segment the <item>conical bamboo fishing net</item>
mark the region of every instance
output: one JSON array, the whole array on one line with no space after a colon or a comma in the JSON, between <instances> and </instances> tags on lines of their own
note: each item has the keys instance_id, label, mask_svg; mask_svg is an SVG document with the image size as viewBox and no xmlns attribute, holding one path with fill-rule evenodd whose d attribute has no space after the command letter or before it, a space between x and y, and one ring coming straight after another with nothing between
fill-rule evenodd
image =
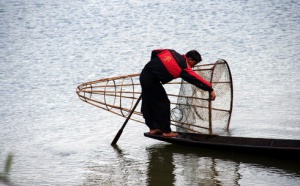
<instances>
[{"instance_id":1,"label":"conical bamboo fishing net","mask_svg":"<svg viewBox=\"0 0 300 186\"><path fill-rule=\"evenodd\" d=\"M216 63L196 66L194 70L211 83L217 95L216 101L210 101L208 92L200 89L184 81L179 78L165 85L164 86L171 102L171 125L175 126L177 131L185 132L204 133L217 133L218 130L229 129L230 118L232 112L233 94L232 79L229 67L225 60L218 60ZM109 78L105 78L94 81L84 83L78 86L76 91L80 99L90 104L108 111L123 117L127 117L131 111L135 103L140 96L141 92L141 89L139 81L139 74L130 74L132 75L121 76ZM133 113L130 119L144 124L144 120L140 111L140 103Z\"/></svg>"}]
</instances>

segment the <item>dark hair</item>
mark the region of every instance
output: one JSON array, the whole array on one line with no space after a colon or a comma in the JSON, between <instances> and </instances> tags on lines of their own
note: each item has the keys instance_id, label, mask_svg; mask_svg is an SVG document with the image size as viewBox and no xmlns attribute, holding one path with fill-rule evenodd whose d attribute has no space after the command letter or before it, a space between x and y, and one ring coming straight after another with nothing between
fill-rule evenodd
<instances>
[{"instance_id":1,"label":"dark hair","mask_svg":"<svg viewBox=\"0 0 300 186\"><path fill-rule=\"evenodd\" d=\"M199 52L195 50L190 50L192 51L188 51L186 54L186 57L189 58L190 58L195 61L197 62L195 63L198 63L202 61L202 60L201 56Z\"/></svg>"}]
</instances>

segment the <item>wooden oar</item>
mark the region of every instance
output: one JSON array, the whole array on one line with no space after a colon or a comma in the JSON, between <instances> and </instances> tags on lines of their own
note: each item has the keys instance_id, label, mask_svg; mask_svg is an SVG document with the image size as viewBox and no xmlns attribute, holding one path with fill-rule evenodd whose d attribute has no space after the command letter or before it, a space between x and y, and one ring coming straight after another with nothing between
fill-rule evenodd
<instances>
[{"instance_id":1,"label":"wooden oar","mask_svg":"<svg viewBox=\"0 0 300 186\"><path fill-rule=\"evenodd\" d=\"M114 139L111 144L111 145L115 145L120 137L123 131L123 130L125 127L128 121L136 108L138 104L141 99L141 94L134 106L130 113L126 119L124 123L116 135Z\"/></svg>"}]
</instances>

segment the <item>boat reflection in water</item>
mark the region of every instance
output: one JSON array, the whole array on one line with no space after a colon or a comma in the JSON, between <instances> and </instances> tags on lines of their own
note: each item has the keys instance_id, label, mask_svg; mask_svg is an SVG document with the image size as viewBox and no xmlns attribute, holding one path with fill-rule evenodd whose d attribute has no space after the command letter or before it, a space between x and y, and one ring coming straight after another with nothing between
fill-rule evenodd
<instances>
[{"instance_id":1,"label":"boat reflection in water","mask_svg":"<svg viewBox=\"0 0 300 186\"><path fill-rule=\"evenodd\" d=\"M300 173L299 160L290 160L272 157L258 156L216 150L202 149L169 144L163 142L148 147L142 152L139 149L139 153L147 153L147 156L133 157L132 149L122 149L117 146L114 146L115 153L109 153L109 161L105 162L102 158L92 160L93 162L88 166L89 170L85 183L87 185L154 185L219 185L255 185L259 184L266 185L299 185L300 181Z\"/></svg>"},{"instance_id":2,"label":"boat reflection in water","mask_svg":"<svg viewBox=\"0 0 300 186\"><path fill-rule=\"evenodd\" d=\"M300 175L299 160L286 160L277 158L273 158L261 156L254 156L236 153L204 149L199 149L191 147L185 147L174 145L155 145L147 149L149 155L148 174L148 185L160 185L164 182L164 185L170 185L173 183L175 185L240 185L241 183L246 184L259 184L282 185L286 184L291 185L297 185L300 181ZM295 178L294 182L286 183L287 177L293 177ZM253 180L254 177L258 179Z\"/></svg>"},{"instance_id":3,"label":"boat reflection in water","mask_svg":"<svg viewBox=\"0 0 300 186\"><path fill-rule=\"evenodd\" d=\"M187 152L184 150L173 145L166 145L161 147L155 146L147 149L149 153L148 180L148 185L158 185L162 184L167 185L232 185L238 185L238 181L240 180L241 176L238 170L239 165L237 162L219 159L218 158L205 156L205 150L203 153L191 152Z\"/></svg>"}]
</instances>

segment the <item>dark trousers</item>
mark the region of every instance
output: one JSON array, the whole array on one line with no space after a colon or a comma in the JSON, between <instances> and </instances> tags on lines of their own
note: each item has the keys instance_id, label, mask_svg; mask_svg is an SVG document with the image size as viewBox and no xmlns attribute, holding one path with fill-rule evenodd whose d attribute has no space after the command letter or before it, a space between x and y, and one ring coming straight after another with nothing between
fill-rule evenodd
<instances>
[{"instance_id":1,"label":"dark trousers","mask_svg":"<svg viewBox=\"0 0 300 186\"><path fill-rule=\"evenodd\" d=\"M162 132L167 133L171 132L170 123L170 102L166 93L166 92L159 79L158 79L147 69L143 69L143 70L140 75L140 81L142 89L142 100L141 111L145 120L146 125L151 129L160 129Z\"/></svg>"}]
</instances>

